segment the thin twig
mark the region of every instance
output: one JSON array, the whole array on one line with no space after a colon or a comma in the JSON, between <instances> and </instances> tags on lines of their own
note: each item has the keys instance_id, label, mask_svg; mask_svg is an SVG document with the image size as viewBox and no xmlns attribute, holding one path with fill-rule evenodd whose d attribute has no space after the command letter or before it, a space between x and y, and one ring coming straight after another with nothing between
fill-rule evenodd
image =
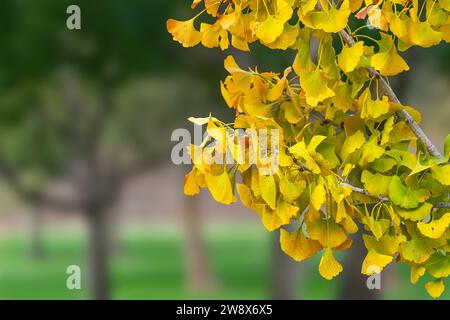
<instances>
[{"instance_id":1,"label":"thin twig","mask_svg":"<svg viewBox=\"0 0 450 320\"><path fill-rule=\"evenodd\" d=\"M373 195L363 188L357 187L349 183L344 181L343 177L338 176L338 178L340 185L347 187L349 187L353 192L365 195L374 198L378 199L381 202L388 202L391 200L387 197L385 197ZM436 204L435 203L434 208L450 208L450 202L440 202ZM305 170L312 173L311 169L306 165L298 161L297 159L293 158L294 162Z\"/></svg>"},{"instance_id":2,"label":"thin twig","mask_svg":"<svg viewBox=\"0 0 450 320\"><path fill-rule=\"evenodd\" d=\"M439 202L433 207L436 208L450 208L450 202Z\"/></svg>"}]
</instances>

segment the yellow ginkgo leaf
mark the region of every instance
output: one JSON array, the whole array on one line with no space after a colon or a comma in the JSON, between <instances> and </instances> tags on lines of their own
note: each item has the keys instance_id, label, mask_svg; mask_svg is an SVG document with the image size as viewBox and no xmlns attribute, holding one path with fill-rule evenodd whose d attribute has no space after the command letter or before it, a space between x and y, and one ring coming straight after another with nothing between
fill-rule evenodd
<instances>
[{"instance_id":1,"label":"yellow ginkgo leaf","mask_svg":"<svg viewBox=\"0 0 450 320\"><path fill-rule=\"evenodd\" d=\"M280 36L284 29L284 22L276 19L271 15L268 15L266 20L258 24L258 26L256 30L256 35L262 42L267 43L271 43L273 42Z\"/></svg>"},{"instance_id":2,"label":"yellow ginkgo leaf","mask_svg":"<svg viewBox=\"0 0 450 320\"><path fill-rule=\"evenodd\" d=\"M398 16L394 14L389 22L389 27L390 29L394 35L401 39L405 39L405 37L408 37L408 27L409 17L408 19L407 15L405 19L403 19Z\"/></svg>"},{"instance_id":3,"label":"yellow ginkgo leaf","mask_svg":"<svg viewBox=\"0 0 450 320\"><path fill-rule=\"evenodd\" d=\"M306 187L306 182L302 180L301 180L297 182L291 182L287 176L283 176L280 180L280 192L283 196L286 201L291 202L296 200L303 192Z\"/></svg>"},{"instance_id":4,"label":"yellow ginkgo leaf","mask_svg":"<svg viewBox=\"0 0 450 320\"><path fill-rule=\"evenodd\" d=\"M383 157L377 159L371 164L371 168L372 168L376 171L381 172L379 173L384 173L392 169L397 163L394 159L387 157Z\"/></svg>"},{"instance_id":5,"label":"yellow ginkgo leaf","mask_svg":"<svg viewBox=\"0 0 450 320\"><path fill-rule=\"evenodd\" d=\"M328 10L314 11L310 13L310 18L313 25L316 29L320 29L330 33L334 32L338 32L343 29L344 29L347 24L349 16L351 12L349 6L349 0L344 0L341 5L339 9L332 7ZM325 4L328 6L328 3Z\"/></svg>"},{"instance_id":6,"label":"yellow ginkgo leaf","mask_svg":"<svg viewBox=\"0 0 450 320\"><path fill-rule=\"evenodd\" d=\"M202 33L202 37L201 41L204 46L208 48L214 48L220 46L221 50L226 50L229 46L228 32L221 27L220 23L216 22L215 24L211 25L206 23L202 23L200 27L200 32Z\"/></svg>"},{"instance_id":7,"label":"yellow ginkgo leaf","mask_svg":"<svg viewBox=\"0 0 450 320\"><path fill-rule=\"evenodd\" d=\"M379 158L384 154L385 150L384 148L378 145L377 137L376 136L372 136L368 142L363 145L361 157L358 162L359 165L364 166L370 163Z\"/></svg>"},{"instance_id":8,"label":"yellow ginkgo leaf","mask_svg":"<svg viewBox=\"0 0 450 320\"><path fill-rule=\"evenodd\" d=\"M310 198L310 202L313 207L316 211L319 211L322 206L325 202L326 196L326 192L324 187L322 184L318 184L313 191Z\"/></svg>"},{"instance_id":9,"label":"yellow ginkgo leaf","mask_svg":"<svg viewBox=\"0 0 450 320\"><path fill-rule=\"evenodd\" d=\"M426 238L420 237L416 232L412 232L410 241L403 242L400 246L400 253L402 258L408 261L418 264L425 262L434 252L434 248L440 244L437 240Z\"/></svg>"},{"instance_id":10,"label":"yellow ginkgo leaf","mask_svg":"<svg viewBox=\"0 0 450 320\"><path fill-rule=\"evenodd\" d=\"M219 8L221 4L221 1L213 0L204 0L204 3L207 13L215 17L217 15Z\"/></svg>"},{"instance_id":11,"label":"yellow ginkgo leaf","mask_svg":"<svg viewBox=\"0 0 450 320\"><path fill-rule=\"evenodd\" d=\"M386 196L388 193L389 185L391 180L391 176L386 176L379 173L373 174L366 170L364 170L361 176L361 180L364 184L364 188L373 196Z\"/></svg>"},{"instance_id":12,"label":"yellow ginkgo leaf","mask_svg":"<svg viewBox=\"0 0 450 320\"><path fill-rule=\"evenodd\" d=\"M341 222L339 222L339 223L347 233L352 234L356 234L354 233L358 232L358 226L351 217L347 216L348 217L343 218Z\"/></svg>"},{"instance_id":13,"label":"yellow ginkgo leaf","mask_svg":"<svg viewBox=\"0 0 450 320\"><path fill-rule=\"evenodd\" d=\"M426 202L416 208L408 210L400 208L397 209L397 213L400 217L413 221L418 221L422 220L428 216L429 216L433 207L433 205L427 202Z\"/></svg>"},{"instance_id":14,"label":"yellow ginkgo leaf","mask_svg":"<svg viewBox=\"0 0 450 320\"><path fill-rule=\"evenodd\" d=\"M365 137L362 131L358 130L358 131L354 133L354 134L347 137L342 146L340 154L342 160L344 160L353 152L361 147L366 141Z\"/></svg>"},{"instance_id":15,"label":"yellow ginkgo leaf","mask_svg":"<svg viewBox=\"0 0 450 320\"><path fill-rule=\"evenodd\" d=\"M316 68L316 66L311 59L310 53L311 41L311 30L307 28L300 28L297 40L295 47L299 50L298 51L293 64L293 68L297 75L301 76L305 73L312 71Z\"/></svg>"},{"instance_id":16,"label":"yellow ginkgo leaf","mask_svg":"<svg viewBox=\"0 0 450 320\"><path fill-rule=\"evenodd\" d=\"M438 0L440 7L445 10L449 12L450 12L450 1L448 0Z\"/></svg>"},{"instance_id":17,"label":"yellow ginkgo leaf","mask_svg":"<svg viewBox=\"0 0 450 320\"><path fill-rule=\"evenodd\" d=\"M421 276L423 276L426 270L424 267L418 266L413 266L415 265L411 266L410 278L410 282L413 284L417 283Z\"/></svg>"},{"instance_id":18,"label":"yellow ginkgo leaf","mask_svg":"<svg viewBox=\"0 0 450 320\"><path fill-rule=\"evenodd\" d=\"M282 200L277 203L276 213L281 220L283 224L288 224L290 223L292 218L296 216L299 209L299 208L290 204L285 201Z\"/></svg>"},{"instance_id":19,"label":"yellow ginkgo leaf","mask_svg":"<svg viewBox=\"0 0 450 320\"><path fill-rule=\"evenodd\" d=\"M326 220L320 218L308 223L307 228L308 234L310 235L311 239L319 241L323 247L327 247L334 248L339 246L347 240L347 236L342 226L333 221L331 218Z\"/></svg>"},{"instance_id":20,"label":"yellow ginkgo leaf","mask_svg":"<svg viewBox=\"0 0 450 320\"><path fill-rule=\"evenodd\" d=\"M193 0L193 2L191 6L191 9L197 8L195 7L203 1L204 0Z\"/></svg>"},{"instance_id":21,"label":"yellow ginkgo leaf","mask_svg":"<svg viewBox=\"0 0 450 320\"><path fill-rule=\"evenodd\" d=\"M377 6L370 6L367 11L368 19L368 21L370 25L371 26L386 32L388 31L388 22L382 10Z\"/></svg>"},{"instance_id":22,"label":"yellow ginkgo leaf","mask_svg":"<svg viewBox=\"0 0 450 320\"><path fill-rule=\"evenodd\" d=\"M225 59L224 62L224 66L225 70L229 72L230 74L235 75L236 73L240 74L249 75L249 72L242 70L237 63L232 55L228 55Z\"/></svg>"},{"instance_id":23,"label":"yellow ginkgo leaf","mask_svg":"<svg viewBox=\"0 0 450 320\"><path fill-rule=\"evenodd\" d=\"M285 22L289 20L292 16L293 12L292 5L292 1L290 0L276 0L276 4L275 9L276 7L275 15L276 19L281 20L279 21Z\"/></svg>"},{"instance_id":24,"label":"yellow ginkgo leaf","mask_svg":"<svg viewBox=\"0 0 450 320\"><path fill-rule=\"evenodd\" d=\"M233 47L242 51L246 51L246 52L250 51L249 44L247 40L239 37L234 34L232 34L231 43Z\"/></svg>"},{"instance_id":25,"label":"yellow ginkgo leaf","mask_svg":"<svg viewBox=\"0 0 450 320\"><path fill-rule=\"evenodd\" d=\"M235 198L233 194L233 190L231 182L230 177L225 169L221 174L216 175L212 174L206 174L206 180L207 186L211 194L215 200L221 203L225 204L229 204L235 201Z\"/></svg>"},{"instance_id":26,"label":"yellow ginkgo leaf","mask_svg":"<svg viewBox=\"0 0 450 320\"><path fill-rule=\"evenodd\" d=\"M391 76L396 75L404 71L409 70L409 67L402 57L398 54L395 46L392 41L392 45L385 51L374 54L371 58L371 66L380 72L381 75L386 76Z\"/></svg>"},{"instance_id":27,"label":"yellow ginkgo leaf","mask_svg":"<svg viewBox=\"0 0 450 320\"><path fill-rule=\"evenodd\" d=\"M276 213L276 212L270 209L267 205L263 205L262 215L262 222L267 231L271 232L277 229L281 226L285 224L282 220Z\"/></svg>"},{"instance_id":28,"label":"yellow ginkgo leaf","mask_svg":"<svg viewBox=\"0 0 450 320\"><path fill-rule=\"evenodd\" d=\"M319 272L324 279L330 280L338 275L342 272L343 268L341 264L335 259L331 249L330 248L326 248L321 258L319 266Z\"/></svg>"},{"instance_id":29,"label":"yellow ginkgo leaf","mask_svg":"<svg viewBox=\"0 0 450 320\"><path fill-rule=\"evenodd\" d=\"M306 163L306 164L313 173L319 174L321 173L321 169L314 159L307 150L307 149L306 145L304 141L301 141L288 149L290 153L296 156L296 157L300 157L304 159Z\"/></svg>"},{"instance_id":30,"label":"yellow ginkgo leaf","mask_svg":"<svg viewBox=\"0 0 450 320\"><path fill-rule=\"evenodd\" d=\"M436 164L432 161L431 161L427 163L421 163L421 158L419 157L417 157L417 161L416 165L409 174L407 178L408 178L416 174L424 171L432 167L436 166Z\"/></svg>"},{"instance_id":31,"label":"yellow ginkgo leaf","mask_svg":"<svg viewBox=\"0 0 450 320\"><path fill-rule=\"evenodd\" d=\"M196 181L195 174L195 169L196 171L195 167L192 171L185 175L184 182L184 194L186 195L193 196L199 193L199 187Z\"/></svg>"},{"instance_id":32,"label":"yellow ginkgo leaf","mask_svg":"<svg viewBox=\"0 0 450 320\"><path fill-rule=\"evenodd\" d=\"M373 216L369 216L362 219L378 241L384 234L385 234L388 229L390 225L390 220L386 219L382 219L376 220Z\"/></svg>"},{"instance_id":33,"label":"yellow ginkgo leaf","mask_svg":"<svg viewBox=\"0 0 450 320\"><path fill-rule=\"evenodd\" d=\"M284 29L283 31L273 42L269 43L264 43L263 41L263 44L272 49L278 49L285 50L294 45L297 39L299 32L300 28L299 28L298 24L294 25L289 25L291 24L287 23L284 25Z\"/></svg>"},{"instance_id":34,"label":"yellow ginkgo leaf","mask_svg":"<svg viewBox=\"0 0 450 320\"><path fill-rule=\"evenodd\" d=\"M200 43L202 39L202 34L194 28L194 23L194 18L186 21L180 21L172 19L167 20L166 24L168 32L172 34L174 40L177 41L185 47L192 47Z\"/></svg>"},{"instance_id":35,"label":"yellow ginkgo leaf","mask_svg":"<svg viewBox=\"0 0 450 320\"><path fill-rule=\"evenodd\" d=\"M396 236L392 236L388 234L383 235L378 241L375 237L365 234L363 236L364 244L368 251L372 249L383 255L392 256L398 252L400 244L406 241L406 237L403 235Z\"/></svg>"},{"instance_id":36,"label":"yellow ginkgo leaf","mask_svg":"<svg viewBox=\"0 0 450 320\"><path fill-rule=\"evenodd\" d=\"M416 21L409 23L408 27L409 37L412 43L419 46L424 47L430 47L439 44L442 39L443 35L442 33L437 31L433 30L428 21L423 21L416 20Z\"/></svg>"},{"instance_id":37,"label":"yellow ginkgo leaf","mask_svg":"<svg viewBox=\"0 0 450 320\"><path fill-rule=\"evenodd\" d=\"M207 124L211 121L215 122L216 123L220 123L220 122L217 118L210 116L208 117L199 118L193 117L189 117L188 120L189 121L197 125L201 126Z\"/></svg>"},{"instance_id":38,"label":"yellow ginkgo leaf","mask_svg":"<svg viewBox=\"0 0 450 320\"><path fill-rule=\"evenodd\" d=\"M450 212L449 212L445 214L440 218L427 223L421 222L417 223L417 227L421 233L425 236L433 239L437 239L441 237L444 233L448 227L450 223Z\"/></svg>"},{"instance_id":39,"label":"yellow ginkgo leaf","mask_svg":"<svg viewBox=\"0 0 450 320\"><path fill-rule=\"evenodd\" d=\"M450 164L446 164L448 165L438 166L436 166L432 168L431 167L432 176L443 185L448 186L450 185Z\"/></svg>"},{"instance_id":40,"label":"yellow ginkgo leaf","mask_svg":"<svg viewBox=\"0 0 450 320\"><path fill-rule=\"evenodd\" d=\"M362 41L358 41L356 44L351 47L344 46L341 52L338 56L338 64L341 69L346 73L353 71L359 63L360 59L364 52L364 44Z\"/></svg>"},{"instance_id":41,"label":"yellow ginkgo leaf","mask_svg":"<svg viewBox=\"0 0 450 320\"><path fill-rule=\"evenodd\" d=\"M392 261L392 256L384 255L379 253L373 249L370 249L363 262L362 266L361 273L367 275L371 275L377 273L381 273L384 267Z\"/></svg>"},{"instance_id":42,"label":"yellow ginkgo leaf","mask_svg":"<svg viewBox=\"0 0 450 320\"><path fill-rule=\"evenodd\" d=\"M280 98L282 95L286 86L287 82L287 77L291 71L292 70L291 68L287 68L284 72L284 74L282 78L278 80L276 84L268 90L267 97L268 101L274 101Z\"/></svg>"},{"instance_id":43,"label":"yellow ginkgo leaf","mask_svg":"<svg viewBox=\"0 0 450 320\"><path fill-rule=\"evenodd\" d=\"M295 232L291 233L281 228L280 233L280 239L281 249L289 256L295 260L299 262L313 256L323 248L318 241L312 240L305 237L301 229Z\"/></svg>"},{"instance_id":44,"label":"yellow ginkgo leaf","mask_svg":"<svg viewBox=\"0 0 450 320\"><path fill-rule=\"evenodd\" d=\"M361 111L361 118L365 119L367 118L376 119L385 114L389 112L390 108L390 104L387 96L383 96L381 100L380 99L372 100L370 96L370 90L366 89L365 91L358 100L358 104L360 105Z\"/></svg>"},{"instance_id":45,"label":"yellow ginkgo leaf","mask_svg":"<svg viewBox=\"0 0 450 320\"><path fill-rule=\"evenodd\" d=\"M237 184L236 187L239 197L241 201L247 208L252 209L253 209L253 197L251 193L251 190L247 185L243 184Z\"/></svg>"},{"instance_id":46,"label":"yellow ginkgo leaf","mask_svg":"<svg viewBox=\"0 0 450 320\"><path fill-rule=\"evenodd\" d=\"M434 298L439 298L444 291L445 289L445 285L443 279L441 278L442 279L437 279L434 281L430 281L425 284L425 287L429 295Z\"/></svg>"},{"instance_id":47,"label":"yellow ginkgo leaf","mask_svg":"<svg viewBox=\"0 0 450 320\"><path fill-rule=\"evenodd\" d=\"M333 97L335 94L333 90L328 87L328 81L321 73L319 68L315 68L317 69L311 72L303 74L300 80L302 88L305 92L306 96L306 101L309 105L314 106L328 98Z\"/></svg>"},{"instance_id":48,"label":"yellow ginkgo leaf","mask_svg":"<svg viewBox=\"0 0 450 320\"><path fill-rule=\"evenodd\" d=\"M272 210L275 210L276 206L276 200L277 192L275 180L273 175L261 175L260 173L259 178L259 182L261 191L261 195L265 202L269 205Z\"/></svg>"}]
</instances>

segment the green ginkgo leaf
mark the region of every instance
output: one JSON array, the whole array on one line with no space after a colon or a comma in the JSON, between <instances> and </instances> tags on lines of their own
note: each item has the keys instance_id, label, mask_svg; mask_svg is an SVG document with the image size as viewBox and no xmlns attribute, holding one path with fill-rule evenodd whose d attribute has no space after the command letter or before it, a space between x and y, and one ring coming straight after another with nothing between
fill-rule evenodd
<instances>
[{"instance_id":1,"label":"green ginkgo leaf","mask_svg":"<svg viewBox=\"0 0 450 320\"><path fill-rule=\"evenodd\" d=\"M393 176L390 183L388 192L390 200L395 204L403 208L408 209L418 208L419 203L415 192L409 188L403 185L400 178L397 176Z\"/></svg>"},{"instance_id":2,"label":"green ginkgo leaf","mask_svg":"<svg viewBox=\"0 0 450 320\"><path fill-rule=\"evenodd\" d=\"M397 209L397 212L402 218L411 220L412 221L418 221L422 220L428 216L429 216L433 207L433 205L427 202L426 202L416 208L408 210L400 208Z\"/></svg>"},{"instance_id":3,"label":"green ginkgo leaf","mask_svg":"<svg viewBox=\"0 0 450 320\"><path fill-rule=\"evenodd\" d=\"M364 188L372 195L377 196L385 196L388 194L389 186L391 181L391 177L380 174L379 173L373 174L366 170L362 172L361 180L364 184Z\"/></svg>"},{"instance_id":4,"label":"green ginkgo leaf","mask_svg":"<svg viewBox=\"0 0 450 320\"><path fill-rule=\"evenodd\" d=\"M439 242L437 240L426 238L420 237L416 232L412 232L410 240L402 243L400 247L400 253L403 259L417 264L425 262L434 253L434 249L438 246Z\"/></svg>"}]
</instances>

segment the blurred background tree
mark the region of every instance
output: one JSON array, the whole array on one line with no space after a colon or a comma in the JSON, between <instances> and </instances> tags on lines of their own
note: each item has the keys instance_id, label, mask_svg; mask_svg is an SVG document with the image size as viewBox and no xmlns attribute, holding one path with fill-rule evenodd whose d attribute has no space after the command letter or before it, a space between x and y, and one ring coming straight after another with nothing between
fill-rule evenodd
<instances>
[{"instance_id":1,"label":"blurred background tree","mask_svg":"<svg viewBox=\"0 0 450 320\"><path fill-rule=\"evenodd\" d=\"M82 10L82 30L72 32L66 28L66 8L74 1L2 1L0 10L2 50L0 54L1 132L0 168L3 175L14 189L34 210L34 256L42 255L39 237L39 208L43 206L57 207L60 212L77 211L85 213L90 229L90 266L92 298L104 298L108 297L107 264L107 228L108 212L114 204L123 181L156 163L170 146L163 137L168 137L172 128L179 126L186 118L185 113L177 108L185 101L190 101L185 110L202 109L192 98L189 88L175 73L195 73L207 83L212 74L196 70L194 64L205 67L205 61L191 61L190 65L183 61L161 29L165 15L175 3L137 0L131 5L121 1L77 1ZM154 88L157 94L158 84L142 84L141 78L150 73L160 74L167 84L164 93L176 91L171 104L167 103L167 97L159 96L160 100L149 101L149 94L141 95L143 89ZM69 181L72 194L68 196L48 194L48 185L56 179ZM209 99L201 96L200 102ZM161 104L172 108L160 108Z\"/></svg>"}]
</instances>

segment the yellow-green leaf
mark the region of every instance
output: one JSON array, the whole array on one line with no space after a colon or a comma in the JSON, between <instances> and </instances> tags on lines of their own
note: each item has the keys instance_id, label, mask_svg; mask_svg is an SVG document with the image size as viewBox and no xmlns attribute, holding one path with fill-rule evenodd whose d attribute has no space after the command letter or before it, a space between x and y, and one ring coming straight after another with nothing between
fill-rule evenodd
<instances>
[{"instance_id":1,"label":"yellow-green leaf","mask_svg":"<svg viewBox=\"0 0 450 320\"><path fill-rule=\"evenodd\" d=\"M324 279L330 280L338 275L342 272L343 268L341 264L335 259L331 249L330 248L326 248L323 254L319 264L319 272Z\"/></svg>"},{"instance_id":2,"label":"yellow-green leaf","mask_svg":"<svg viewBox=\"0 0 450 320\"><path fill-rule=\"evenodd\" d=\"M261 195L265 202L269 205L272 210L275 210L276 206L276 200L277 192L275 180L273 175L261 175L260 173L259 178L259 182L261 191Z\"/></svg>"},{"instance_id":3,"label":"yellow-green leaf","mask_svg":"<svg viewBox=\"0 0 450 320\"><path fill-rule=\"evenodd\" d=\"M312 240L305 237L301 229L295 232L290 233L282 228L280 231L280 239L281 249L289 256L295 260L299 262L313 256L323 248L318 241Z\"/></svg>"}]
</instances>

